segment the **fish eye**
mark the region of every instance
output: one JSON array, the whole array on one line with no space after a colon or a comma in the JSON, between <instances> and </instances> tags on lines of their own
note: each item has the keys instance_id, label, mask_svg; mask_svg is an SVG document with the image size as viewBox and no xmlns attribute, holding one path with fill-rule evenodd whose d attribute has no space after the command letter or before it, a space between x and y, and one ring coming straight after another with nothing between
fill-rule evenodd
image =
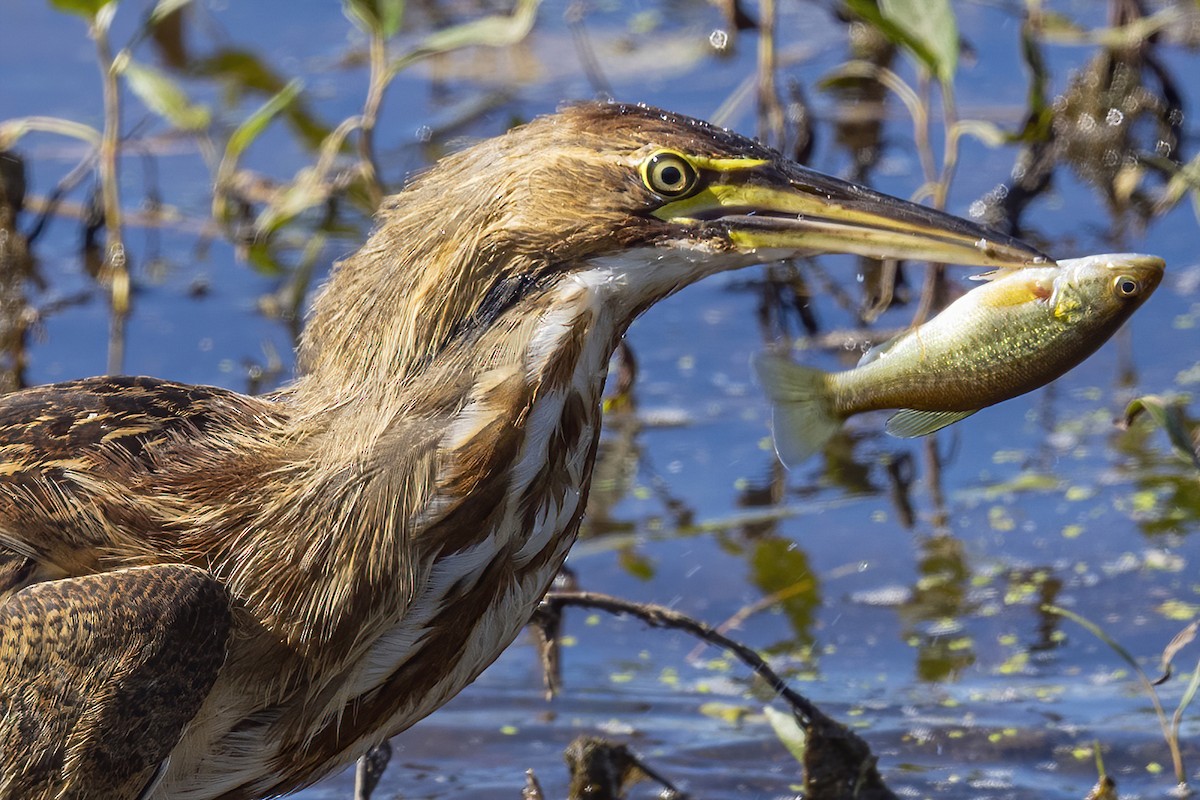
<instances>
[{"instance_id":1,"label":"fish eye","mask_svg":"<svg viewBox=\"0 0 1200 800\"><path fill-rule=\"evenodd\" d=\"M650 190L661 196L669 198L679 198L689 193L696 187L698 176L696 170L688 160L678 153L667 151L659 151L643 162L641 170L643 182Z\"/></svg>"},{"instance_id":2,"label":"fish eye","mask_svg":"<svg viewBox=\"0 0 1200 800\"><path fill-rule=\"evenodd\" d=\"M1137 296L1141 291L1141 283L1134 277L1124 275L1116 278L1113 282L1113 289L1117 296L1126 298Z\"/></svg>"}]
</instances>

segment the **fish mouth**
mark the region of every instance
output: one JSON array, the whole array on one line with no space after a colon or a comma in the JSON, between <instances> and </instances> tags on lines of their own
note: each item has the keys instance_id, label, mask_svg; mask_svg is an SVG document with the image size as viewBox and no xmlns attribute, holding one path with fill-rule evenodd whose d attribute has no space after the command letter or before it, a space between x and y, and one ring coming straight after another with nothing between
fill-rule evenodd
<instances>
[{"instance_id":1,"label":"fish mouth","mask_svg":"<svg viewBox=\"0 0 1200 800\"><path fill-rule=\"evenodd\" d=\"M718 228L737 250L791 251L797 255L824 252L848 253L879 258L912 259L970 266L1007 269L1051 265L1054 260L1019 239L987 229L959 217L816 172L787 161L763 162L719 176L702 190L686 198L664 205L655 214L659 218L698 228Z\"/></svg>"}]
</instances>

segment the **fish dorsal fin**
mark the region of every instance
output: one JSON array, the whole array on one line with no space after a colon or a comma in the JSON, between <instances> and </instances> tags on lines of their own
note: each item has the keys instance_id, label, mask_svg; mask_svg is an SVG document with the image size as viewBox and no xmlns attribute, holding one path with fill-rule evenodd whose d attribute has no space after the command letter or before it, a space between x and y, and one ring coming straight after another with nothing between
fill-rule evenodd
<instances>
[{"instance_id":1,"label":"fish dorsal fin","mask_svg":"<svg viewBox=\"0 0 1200 800\"><path fill-rule=\"evenodd\" d=\"M928 435L976 413L978 409L963 411L925 411L910 409L903 409L890 418L886 424L885 429L889 435L901 438L914 438Z\"/></svg>"}]
</instances>

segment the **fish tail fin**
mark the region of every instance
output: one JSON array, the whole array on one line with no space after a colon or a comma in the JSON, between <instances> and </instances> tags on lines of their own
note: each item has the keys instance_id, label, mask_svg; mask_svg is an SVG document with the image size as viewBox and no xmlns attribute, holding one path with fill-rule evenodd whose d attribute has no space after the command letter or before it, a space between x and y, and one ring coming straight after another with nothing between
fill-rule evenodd
<instances>
[{"instance_id":1,"label":"fish tail fin","mask_svg":"<svg viewBox=\"0 0 1200 800\"><path fill-rule=\"evenodd\" d=\"M818 369L798 365L783 357L772 354L759 354L754 361L754 367L759 380L772 404L772 426L774 445L780 461L786 466L791 467L799 464L821 449L840 428L843 421L835 412L827 373Z\"/></svg>"}]
</instances>

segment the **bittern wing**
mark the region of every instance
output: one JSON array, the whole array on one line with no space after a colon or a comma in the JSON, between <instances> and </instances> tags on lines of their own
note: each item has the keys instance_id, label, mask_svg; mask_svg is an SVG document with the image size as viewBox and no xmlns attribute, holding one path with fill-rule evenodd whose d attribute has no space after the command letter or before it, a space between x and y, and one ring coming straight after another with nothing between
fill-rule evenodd
<instances>
[{"instance_id":1,"label":"bittern wing","mask_svg":"<svg viewBox=\"0 0 1200 800\"><path fill-rule=\"evenodd\" d=\"M280 413L276 403L213 387L187 385L143 377L107 377L86 379L23 390L0 397L0 598L31 583L171 559L173 521L180 511L170 488L156 483L157 477L214 474L214 460L236 449L237 442L222 437L231 430L248 439ZM236 468L223 472L238 489Z\"/></svg>"},{"instance_id":2,"label":"bittern wing","mask_svg":"<svg viewBox=\"0 0 1200 800\"><path fill-rule=\"evenodd\" d=\"M130 798L140 796L149 786L211 688L224 661L231 625L230 601L223 587L202 569L180 565L162 565L39 583L21 590L0 604L0 798L11 800Z\"/></svg>"}]
</instances>

